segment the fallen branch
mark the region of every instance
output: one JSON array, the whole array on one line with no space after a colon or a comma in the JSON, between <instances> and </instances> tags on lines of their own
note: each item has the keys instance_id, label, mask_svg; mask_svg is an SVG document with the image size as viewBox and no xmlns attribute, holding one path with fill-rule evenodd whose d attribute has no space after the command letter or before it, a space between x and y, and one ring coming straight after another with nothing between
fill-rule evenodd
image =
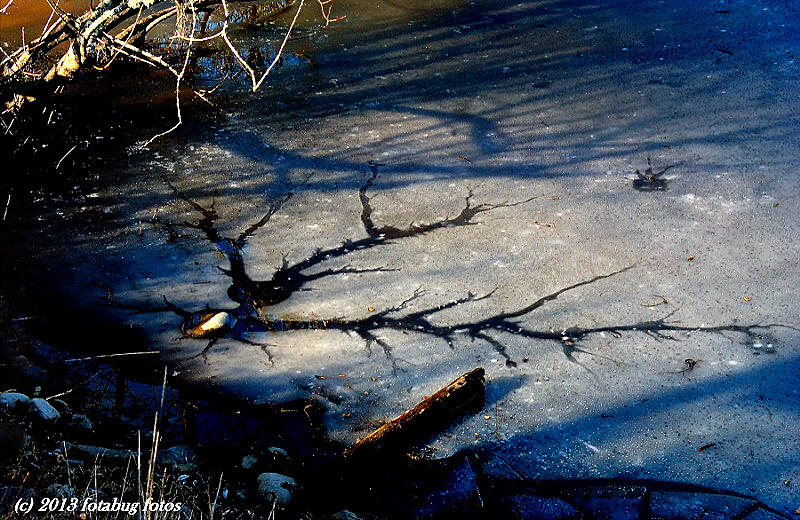
<instances>
[{"instance_id":1,"label":"fallen branch","mask_svg":"<svg viewBox=\"0 0 800 520\"><path fill-rule=\"evenodd\" d=\"M438 432L466 413L483 406L485 389L484 382L485 370L479 367L464 374L415 406L382 426L366 437L357 441L354 445L343 453L344 458L351 459L391 449L402 449L410 447L413 443Z\"/></svg>"}]
</instances>

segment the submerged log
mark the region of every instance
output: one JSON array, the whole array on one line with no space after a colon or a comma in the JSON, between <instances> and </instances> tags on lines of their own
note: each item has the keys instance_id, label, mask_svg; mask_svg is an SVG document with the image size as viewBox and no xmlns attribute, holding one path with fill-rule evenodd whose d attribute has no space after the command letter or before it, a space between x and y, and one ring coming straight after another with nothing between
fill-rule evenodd
<instances>
[{"instance_id":1,"label":"submerged log","mask_svg":"<svg viewBox=\"0 0 800 520\"><path fill-rule=\"evenodd\" d=\"M389 449L405 451L414 444L440 431L468 412L479 410L483 406L485 393L484 378L485 372L483 368L479 367L464 374L415 406L382 426L363 439L358 440L354 445L343 453L344 458L351 459Z\"/></svg>"}]
</instances>

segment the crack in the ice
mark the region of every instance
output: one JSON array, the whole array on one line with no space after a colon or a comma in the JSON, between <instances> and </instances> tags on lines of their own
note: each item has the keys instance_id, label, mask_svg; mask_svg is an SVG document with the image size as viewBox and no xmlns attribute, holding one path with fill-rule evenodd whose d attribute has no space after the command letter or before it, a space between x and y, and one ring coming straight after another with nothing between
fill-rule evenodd
<instances>
[{"instance_id":1,"label":"crack in the ice","mask_svg":"<svg viewBox=\"0 0 800 520\"><path fill-rule=\"evenodd\" d=\"M393 330L430 336L441 339L452 349L459 337L486 342L512 368L517 365L496 333L558 343L565 357L591 371L576 358L576 353L620 363L614 359L589 351L579 344L588 337L607 332L618 338L625 332L640 332L659 341L677 340L670 332L740 333L753 340L759 337L759 332L778 327L793 328L782 324L724 325L708 327L690 327L667 321L677 310L657 320L642 321L624 325L612 325L584 328L571 326L560 331L531 328L520 322L549 302L568 292L623 274L636 266L631 265L607 274L598 275L559 289L515 310L495 314L480 320L444 325L433 322L434 315L457 306L491 298L495 290L478 297L472 293L445 303L402 314L409 306L423 295L421 287L399 304L358 319L335 318L317 319L272 318L264 314L264 309L288 299L309 282L340 274L385 272L395 270L387 267L355 268L348 264L311 273L305 271L331 260L342 258L355 251L369 249L401 239L424 235L444 228L476 225L474 218L479 214L501 208L509 208L532 201L535 197L512 203L472 205L473 191L467 193L464 207L458 215L425 224L410 223L406 228L374 224L368 191L372 188L378 175L378 163L370 163L371 175L359 189L359 199L362 207L361 221L368 236L327 249L318 249L309 257L291 264L284 255L282 263L269 280L259 281L250 279L241 253L250 237L268 224L270 220L292 196L291 192L272 202L263 216L234 238L223 237L216 227L218 216L213 204L205 208L169 184L176 196L191 206L201 216L196 224L185 222L184 226L201 231L228 260L229 268L220 268L232 281L227 295L240 306L232 310L207 309L194 313L183 310L165 300L166 305L151 310L168 310L182 317L184 334L198 325L202 317L221 312L233 313L233 324L202 336L210 341L198 355L205 356L220 338L224 337L260 347L273 365L274 356L267 346L247 339L246 334L259 331L278 332L293 330L335 330L356 335L363 340L367 354L371 355L373 345L380 346L394 373L400 369L390 343L379 336L379 331Z\"/></svg>"}]
</instances>

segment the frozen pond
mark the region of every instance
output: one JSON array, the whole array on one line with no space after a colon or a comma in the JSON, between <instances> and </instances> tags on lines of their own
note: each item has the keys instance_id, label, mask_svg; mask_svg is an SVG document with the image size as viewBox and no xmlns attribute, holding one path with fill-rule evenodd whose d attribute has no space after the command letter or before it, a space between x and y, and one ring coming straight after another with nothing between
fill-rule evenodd
<instances>
[{"instance_id":1,"label":"frozen pond","mask_svg":"<svg viewBox=\"0 0 800 520\"><path fill-rule=\"evenodd\" d=\"M510 2L389 3L379 11L357 3L341 6L348 17L320 33L305 20L283 67L254 95L239 84L226 85L219 117L190 117L186 129L133 154L124 168L96 167L93 189L35 199L26 213L12 214L15 272L62 316L57 336L76 347L97 313L136 331L140 347L160 349L179 379L271 404L312 396L324 407L330 437L350 444L466 371L481 365L487 373L486 407L430 441L427 452L441 458L467 448L483 448L526 478L644 478L703 484L751 495L788 514L799 504L800 234L798 87L798 7L788 2ZM226 324L216 338L186 338L205 314ZM237 35L244 46L280 32L282 21Z\"/></svg>"}]
</instances>

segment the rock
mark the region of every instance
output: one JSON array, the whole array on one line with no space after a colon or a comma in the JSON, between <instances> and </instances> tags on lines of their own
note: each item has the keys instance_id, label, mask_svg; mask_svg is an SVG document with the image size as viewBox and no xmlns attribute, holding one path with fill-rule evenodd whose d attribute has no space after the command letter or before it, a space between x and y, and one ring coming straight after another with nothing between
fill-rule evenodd
<instances>
[{"instance_id":1,"label":"rock","mask_svg":"<svg viewBox=\"0 0 800 520\"><path fill-rule=\"evenodd\" d=\"M80 414L73 414L70 420L69 426L73 428L88 431L94 430L94 426L92 422L86 415Z\"/></svg>"},{"instance_id":2,"label":"rock","mask_svg":"<svg viewBox=\"0 0 800 520\"><path fill-rule=\"evenodd\" d=\"M293 468L296 466L289 455L284 449L272 446L274 447L269 447L263 455L261 462L263 462L270 471L275 472L287 472L291 473Z\"/></svg>"},{"instance_id":3,"label":"rock","mask_svg":"<svg viewBox=\"0 0 800 520\"><path fill-rule=\"evenodd\" d=\"M269 447L266 451L275 457L281 457L285 459L289 458L288 454L284 449L276 447Z\"/></svg>"},{"instance_id":4,"label":"rock","mask_svg":"<svg viewBox=\"0 0 800 520\"><path fill-rule=\"evenodd\" d=\"M61 416L60 412L44 399L36 397L30 400L28 407L28 412L31 416L39 419L45 422L53 422L59 419Z\"/></svg>"},{"instance_id":5,"label":"rock","mask_svg":"<svg viewBox=\"0 0 800 520\"><path fill-rule=\"evenodd\" d=\"M0 406L9 409L14 409L19 406L25 406L30 402L30 398L26 395L21 393L15 392L5 392L0 395Z\"/></svg>"},{"instance_id":6,"label":"rock","mask_svg":"<svg viewBox=\"0 0 800 520\"><path fill-rule=\"evenodd\" d=\"M246 455L248 456L243 457L241 462L241 466L243 470L248 470L255 466L258 462L258 460L255 456L251 455Z\"/></svg>"},{"instance_id":7,"label":"rock","mask_svg":"<svg viewBox=\"0 0 800 520\"><path fill-rule=\"evenodd\" d=\"M326 517L330 520L360 520L360 517L348 510L343 510Z\"/></svg>"},{"instance_id":8,"label":"rock","mask_svg":"<svg viewBox=\"0 0 800 520\"><path fill-rule=\"evenodd\" d=\"M0 461L13 461L22 453L27 443L28 438L23 428L16 424L4 421L0 421Z\"/></svg>"},{"instance_id":9,"label":"rock","mask_svg":"<svg viewBox=\"0 0 800 520\"><path fill-rule=\"evenodd\" d=\"M64 416L71 416L72 414L71 408L68 403L60 399L54 398L48 402L55 408Z\"/></svg>"},{"instance_id":10,"label":"rock","mask_svg":"<svg viewBox=\"0 0 800 520\"><path fill-rule=\"evenodd\" d=\"M503 502L510 511L511 517L521 520L559 520L576 519L581 518L580 513L570 504L556 497L545 497L534 495L515 495L502 498Z\"/></svg>"},{"instance_id":11,"label":"rock","mask_svg":"<svg viewBox=\"0 0 800 520\"><path fill-rule=\"evenodd\" d=\"M159 464L170 465L182 471L189 471L196 468L196 464L193 462L196 456L194 450L188 446L184 445L176 445L166 450L162 451L157 454L156 461Z\"/></svg>"},{"instance_id":12,"label":"rock","mask_svg":"<svg viewBox=\"0 0 800 520\"><path fill-rule=\"evenodd\" d=\"M78 455L90 460L101 458L119 459L123 458L136 457L138 453L131 450L121 449L114 449L89 445L82 445L66 443L67 455Z\"/></svg>"},{"instance_id":13,"label":"rock","mask_svg":"<svg viewBox=\"0 0 800 520\"><path fill-rule=\"evenodd\" d=\"M262 473L257 478L259 496L264 500L270 503L275 502L277 507L284 508L290 503L293 497L293 493L300 490L301 486L293 479L287 476L276 473Z\"/></svg>"}]
</instances>

